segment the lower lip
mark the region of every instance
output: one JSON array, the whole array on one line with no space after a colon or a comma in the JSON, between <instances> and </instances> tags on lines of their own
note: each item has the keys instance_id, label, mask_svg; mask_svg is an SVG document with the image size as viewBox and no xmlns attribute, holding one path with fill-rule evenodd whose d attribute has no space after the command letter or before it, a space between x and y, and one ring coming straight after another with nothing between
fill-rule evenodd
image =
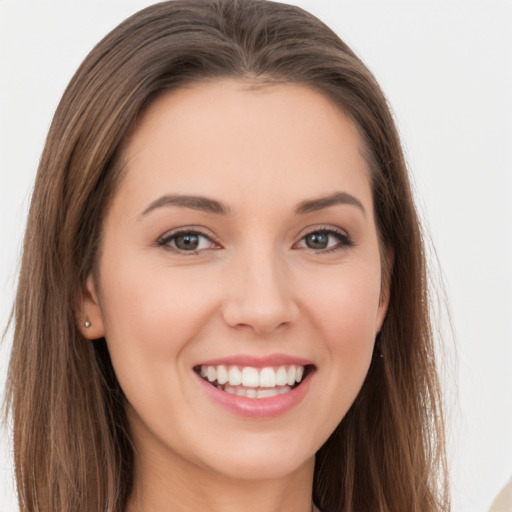
<instances>
[{"instance_id":1,"label":"lower lip","mask_svg":"<svg viewBox=\"0 0 512 512\"><path fill-rule=\"evenodd\" d=\"M202 387L211 399L218 404L229 411L237 415L252 418L269 418L276 417L285 413L301 402L308 390L310 382L313 372L310 372L299 385L290 391L273 397L257 398L249 398L229 393L221 390L212 385L199 376L197 376Z\"/></svg>"}]
</instances>

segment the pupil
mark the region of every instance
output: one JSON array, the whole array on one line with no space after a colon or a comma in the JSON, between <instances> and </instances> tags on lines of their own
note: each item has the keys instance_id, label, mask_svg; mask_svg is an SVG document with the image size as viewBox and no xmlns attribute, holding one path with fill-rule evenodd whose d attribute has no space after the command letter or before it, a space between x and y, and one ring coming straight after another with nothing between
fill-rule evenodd
<instances>
[{"instance_id":1,"label":"pupil","mask_svg":"<svg viewBox=\"0 0 512 512\"><path fill-rule=\"evenodd\" d=\"M177 237L175 241L176 245L179 249L186 250L193 250L197 249L198 245L198 236L194 234L190 234L186 235L182 235Z\"/></svg>"},{"instance_id":2,"label":"pupil","mask_svg":"<svg viewBox=\"0 0 512 512\"><path fill-rule=\"evenodd\" d=\"M325 233L313 233L306 236L306 244L309 248L316 249L325 249L328 245L328 235Z\"/></svg>"}]
</instances>

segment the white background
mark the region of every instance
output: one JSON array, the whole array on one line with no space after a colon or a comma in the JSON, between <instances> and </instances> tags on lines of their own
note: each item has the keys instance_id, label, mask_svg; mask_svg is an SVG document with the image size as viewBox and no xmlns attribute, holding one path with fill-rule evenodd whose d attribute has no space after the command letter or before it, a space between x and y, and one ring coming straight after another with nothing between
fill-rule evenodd
<instances>
[{"instance_id":1,"label":"white background","mask_svg":"<svg viewBox=\"0 0 512 512\"><path fill-rule=\"evenodd\" d=\"M512 473L512 0L403 0L297 0L298 4L325 20L362 57L382 85L395 112L422 212L437 252L452 313L455 342L448 337L442 356L449 417L448 432L453 491L454 512L484 512ZM141 0L44 1L0 0L0 328L5 327L14 293L21 240L33 179L51 118L67 82L93 45L122 19L152 2ZM5 431L0 434L0 512L16 511L12 480L11 459ZM4 385L10 340L9 334L0 350L0 388Z\"/></svg>"}]
</instances>

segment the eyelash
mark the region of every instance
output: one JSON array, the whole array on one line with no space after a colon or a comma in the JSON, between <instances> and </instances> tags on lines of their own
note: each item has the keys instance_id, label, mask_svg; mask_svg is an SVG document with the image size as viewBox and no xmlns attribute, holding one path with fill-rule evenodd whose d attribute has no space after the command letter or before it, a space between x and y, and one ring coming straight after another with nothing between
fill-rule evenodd
<instances>
[{"instance_id":1,"label":"eyelash","mask_svg":"<svg viewBox=\"0 0 512 512\"><path fill-rule=\"evenodd\" d=\"M322 234L320 235L334 236L338 241L334 246L323 249L315 249L308 247L302 247L302 248L314 251L318 254L326 254L334 252L350 247L354 246L354 244L350 237L346 232L329 227L330 228L319 228L309 231L301 237L301 239L295 245L304 241L308 236Z\"/></svg>"},{"instance_id":2,"label":"eyelash","mask_svg":"<svg viewBox=\"0 0 512 512\"><path fill-rule=\"evenodd\" d=\"M294 249L300 243L305 242L306 237L313 235L322 235L333 236L339 240L333 247L328 247L324 249L316 249L309 247L300 247L300 249L306 249L311 250L319 254L325 254L334 252L354 245L349 235L343 231L331 228L319 228L310 231L303 235L298 242L293 245ZM169 244L174 241L181 236L197 236L208 240L210 244L215 244L220 246L211 236L197 229L182 229L178 231L165 235L157 241L157 245L165 249L170 250L183 255L196 255L206 248L191 250L185 250Z\"/></svg>"},{"instance_id":3,"label":"eyelash","mask_svg":"<svg viewBox=\"0 0 512 512\"><path fill-rule=\"evenodd\" d=\"M170 245L171 242L174 241L181 236L197 236L208 240L210 245L213 244L219 245L212 238L212 236L205 233L200 230L196 229L182 229L174 233L166 234L157 241L157 245L167 250L170 250L180 254L187 255L196 255L204 249L188 250L181 249L177 247Z\"/></svg>"}]
</instances>

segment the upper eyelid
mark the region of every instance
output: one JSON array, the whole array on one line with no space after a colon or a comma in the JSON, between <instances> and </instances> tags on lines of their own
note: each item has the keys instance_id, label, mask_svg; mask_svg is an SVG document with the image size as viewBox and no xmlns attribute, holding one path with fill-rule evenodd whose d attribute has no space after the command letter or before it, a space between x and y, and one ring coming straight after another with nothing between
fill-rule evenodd
<instances>
[{"instance_id":1,"label":"upper eyelid","mask_svg":"<svg viewBox=\"0 0 512 512\"><path fill-rule=\"evenodd\" d=\"M169 240L182 234L193 233L203 236L215 244L221 245L218 237L202 226L184 226L169 230L159 237L156 241L157 245L164 245L169 242ZM298 233L294 239L294 244L298 243L310 234L317 232L325 232L345 238L352 243L352 237L346 229L331 225L311 225L304 228Z\"/></svg>"},{"instance_id":2,"label":"upper eyelid","mask_svg":"<svg viewBox=\"0 0 512 512\"><path fill-rule=\"evenodd\" d=\"M352 238L349 232L345 229L341 228L337 226L329 225L312 225L302 229L297 236L296 239L299 240L312 233L319 232L326 232L338 234L342 236L346 237L350 239Z\"/></svg>"},{"instance_id":3,"label":"upper eyelid","mask_svg":"<svg viewBox=\"0 0 512 512\"><path fill-rule=\"evenodd\" d=\"M159 237L154 245L160 249L174 253L181 256L189 256L198 255L204 251L207 250L223 248L214 238L214 237L196 228L176 228ZM199 236L205 238L210 246L195 249L185 250L179 247L175 246L175 239L186 234L194 234ZM210 245L215 245L218 247L213 247Z\"/></svg>"},{"instance_id":4,"label":"upper eyelid","mask_svg":"<svg viewBox=\"0 0 512 512\"><path fill-rule=\"evenodd\" d=\"M169 230L162 235L158 237L157 242L158 243L164 242L175 237L183 234L192 233L200 235L205 237L212 241L212 242L219 243L216 236L211 233L207 230L201 227L194 226L188 227L181 227Z\"/></svg>"},{"instance_id":5,"label":"upper eyelid","mask_svg":"<svg viewBox=\"0 0 512 512\"><path fill-rule=\"evenodd\" d=\"M351 247L355 245L353 240L349 233L344 229L338 227L330 226L325 226L323 227L317 227L303 231L293 244L293 248L294 247L303 242L308 235L315 233L327 233L328 235L337 236L340 242L337 244L337 249ZM307 248L316 253L332 252L330 251L336 250L336 246L335 248L313 249Z\"/></svg>"}]
</instances>

